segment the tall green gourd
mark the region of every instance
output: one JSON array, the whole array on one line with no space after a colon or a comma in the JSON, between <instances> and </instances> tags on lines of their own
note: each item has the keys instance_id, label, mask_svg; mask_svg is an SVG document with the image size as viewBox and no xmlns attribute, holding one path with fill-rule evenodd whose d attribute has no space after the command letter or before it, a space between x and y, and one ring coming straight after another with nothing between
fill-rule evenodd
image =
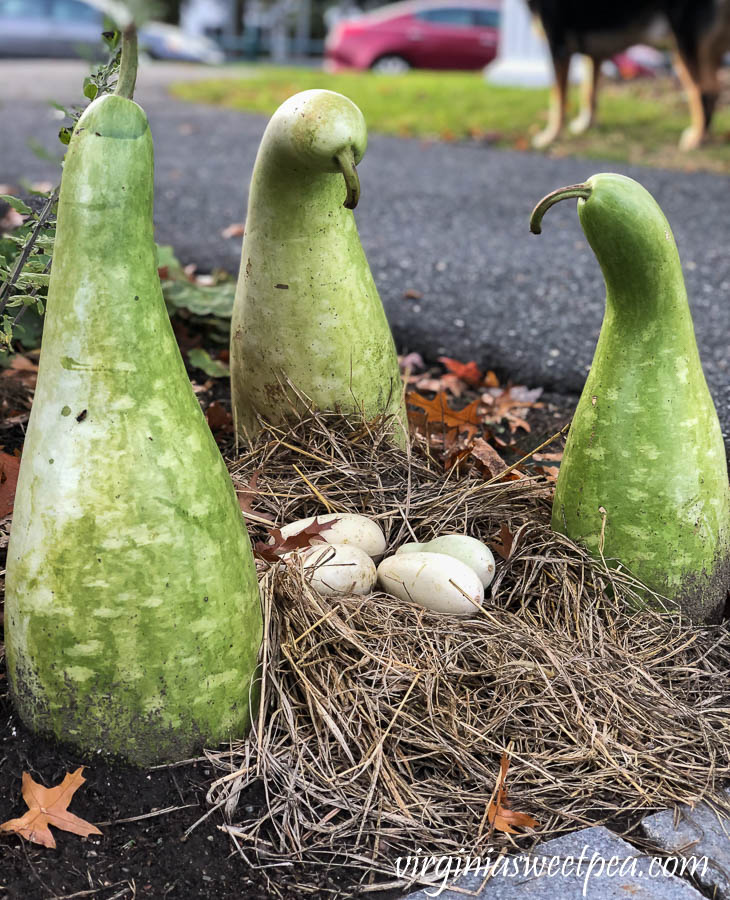
<instances>
[{"instance_id":1,"label":"tall green gourd","mask_svg":"<svg viewBox=\"0 0 730 900\"><path fill-rule=\"evenodd\" d=\"M103 749L144 765L189 756L207 745L246 733L250 691L262 630L257 581L249 541L228 473L189 383L166 311L157 274L153 226L153 146L146 115L131 99L135 70L134 33L127 33L117 95L107 95L91 103L75 127L66 158L58 208L58 222L38 380L20 470L8 556L5 619L8 672L13 699L23 721L34 730L50 732L88 752Z\"/></svg>"},{"instance_id":2,"label":"tall green gourd","mask_svg":"<svg viewBox=\"0 0 730 900\"><path fill-rule=\"evenodd\" d=\"M234 420L239 434L253 435L258 429L257 414L272 422L280 422L302 405L287 388L287 379L319 409L363 414L368 418L393 414L396 441L405 442L405 417L397 356L385 313L360 242L352 211L360 195L356 166L365 152L367 137L364 119L359 109L345 96L325 90L308 90L287 99L270 120L260 146L253 173L233 317L230 356Z\"/></svg>"},{"instance_id":3,"label":"tall green gourd","mask_svg":"<svg viewBox=\"0 0 730 900\"><path fill-rule=\"evenodd\" d=\"M590 372L574 416L558 478L552 516L553 528L584 544L594 554L617 560L650 588L664 596L696 622L717 622L724 607L730 576L730 497L725 450L719 422L702 370L677 249L668 222L652 196L637 181L615 174L598 174L581 184L557 190L542 200L532 213L531 228L537 234L545 211L558 200L577 197L579 221L600 264L606 284L606 312Z\"/></svg>"}]
</instances>

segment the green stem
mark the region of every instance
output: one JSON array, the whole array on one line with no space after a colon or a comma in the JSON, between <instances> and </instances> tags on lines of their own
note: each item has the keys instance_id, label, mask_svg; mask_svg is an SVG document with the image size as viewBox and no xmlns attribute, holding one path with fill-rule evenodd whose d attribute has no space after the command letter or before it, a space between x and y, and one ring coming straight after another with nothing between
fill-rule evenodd
<instances>
[{"instance_id":1,"label":"green stem","mask_svg":"<svg viewBox=\"0 0 730 900\"><path fill-rule=\"evenodd\" d=\"M347 196L344 205L347 209L353 209L358 205L360 194L360 184L354 157L354 153L352 147L348 146L336 154L335 158L342 172L346 184L347 192Z\"/></svg>"},{"instance_id":2,"label":"green stem","mask_svg":"<svg viewBox=\"0 0 730 900\"><path fill-rule=\"evenodd\" d=\"M556 190L545 196L535 207L530 218L530 229L533 234L541 234L541 222L544 215L551 206L564 199L575 198L579 198L588 199L591 195L592 188L589 184L582 183L567 186Z\"/></svg>"},{"instance_id":3,"label":"green stem","mask_svg":"<svg viewBox=\"0 0 730 900\"><path fill-rule=\"evenodd\" d=\"M138 60L138 44L136 27L132 24L122 31L121 46L121 58L118 78L115 93L117 95L130 100L133 98L137 74Z\"/></svg>"}]
</instances>

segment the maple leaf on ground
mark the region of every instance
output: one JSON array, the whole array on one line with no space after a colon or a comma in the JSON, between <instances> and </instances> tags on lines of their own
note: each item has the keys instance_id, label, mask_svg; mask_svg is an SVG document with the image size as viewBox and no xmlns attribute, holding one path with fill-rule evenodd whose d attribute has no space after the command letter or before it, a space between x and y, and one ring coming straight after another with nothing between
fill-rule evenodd
<instances>
[{"instance_id":1,"label":"maple leaf on ground","mask_svg":"<svg viewBox=\"0 0 730 900\"><path fill-rule=\"evenodd\" d=\"M32 842L54 849L57 846L48 826L52 825L60 829L82 836L101 835L101 831L93 825L69 812L67 808L75 792L85 781L82 775L83 766L72 773L67 773L60 785L51 788L47 788L35 782L27 772L22 773L22 795L29 809L23 816L0 824L0 831L15 833Z\"/></svg>"},{"instance_id":2,"label":"maple leaf on ground","mask_svg":"<svg viewBox=\"0 0 730 900\"><path fill-rule=\"evenodd\" d=\"M276 528L270 530L269 535L273 542L257 541L253 547L254 553L261 558L271 562L277 561L285 554L292 551L312 546L312 538L320 537L323 532L330 529L339 519L333 519L322 524L315 518L314 522L294 534L290 535L286 538L283 537L280 529ZM322 542L326 543L323 537Z\"/></svg>"},{"instance_id":3,"label":"maple leaf on ground","mask_svg":"<svg viewBox=\"0 0 730 900\"><path fill-rule=\"evenodd\" d=\"M0 452L0 519L8 515L13 511L14 500L20 464L20 459L16 456L8 454L4 452Z\"/></svg>"},{"instance_id":4,"label":"maple leaf on ground","mask_svg":"<svg viewBox=\"0 0 730 900\"><path fill-rule=\"evenodd\" d=\"M437 360L443 364L447 371L456 376L467 384L472 387L476 387L481 385L484 375L474 360L464 363L441 355Z\"/></svg>"},{"instance_id":5,"label":"maple leaf on ground","mask_svg":"<svg viewBox=\"0 0 730 900\"><path fill-rule=\"evenodd\" d=\"M530 408L541 408L544 404L536 402L542 393L542 387L530 390L523 385L513 385L506 388L492 387L482 394L481 399L487 410L486 416L488 421L498 421L506 418L512 433L519 427L530 433L531 429L524 417Z\"/></svg>"},{"instance_id":6,"label":"maple leaf on ground","mask_svg":"<svg viewBox=\"0 0 730 900\"><path fill-rule=\"evenodd\" d=\"M426 398L414 391L406 394L407 403L423 410L427 424L439 424L451 428L456 427L461 432L466 432L472 435L478 431L478 427L482 422L482 417L478 410L482 401L478 398L467 406L459 410L452 409L449 405L445 392L441 391L432 399ZM415 417L418 425L418 417Z\"/></svg>"},{"instance_id":7,"label":"maple leaf on ground","mask_svg":"<svg viewBox=\"0 0 730 900\"><path fill-rule=\"evenodd\" d=\"M506 785L506 777L509 766L509 758L503 753L500 763L500 771L495 792L488 806L487 815L488 820L493 829L509 834L519 834L513 826L520 828L538 828L539 824L536 819L525 813L520 813L510 809Z\"/></svg>"},{"instance_id":8,"label":"maple leaf on ground","mask_svg":"<svg viewBox=\"0 0 730 900\"><path fill-rule=\"evenodd\" d=\"M494 541L490 542L491 547L505 560L509 558L512 551L515 535L509 531L509 527L505 524L501 524L499 534L500 542Z\"/></svg>"}]
</instances>

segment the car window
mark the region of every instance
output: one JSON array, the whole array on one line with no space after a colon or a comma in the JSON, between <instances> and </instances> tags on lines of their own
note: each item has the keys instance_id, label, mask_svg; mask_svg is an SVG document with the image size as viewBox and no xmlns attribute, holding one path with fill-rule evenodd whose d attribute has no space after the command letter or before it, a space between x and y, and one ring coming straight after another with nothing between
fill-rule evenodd
<instances>
[{"instance_id":1,"label":"car window","mask_svg":"<svg viewBox=\"0 0 730 900\"><path fill-rule=\"evenodd\" d=\"M101 12L95 8L78 0L51 0L51 9L52 19L57 22L78 23L97 23L101 25L103 20L103 16Z\"/></svg>"},{"instance_id":2,"label":"car window","mask_svg":"<svg viewBox=\"0 0 730 900\"><path fill-rule=\"evenodd\" d=\"M474 11L466 8L436 8L418 12L417 17L431 23L458 26L469 26L474 24Z\"/></svg>"},{"instance_id":3,"label":"car window","mask_svg":"<svg viewBox=\"0 0 730 900\"><path fill-rule=\"evenodd\" d=\"M475 10L476 18L476 24L482 27L497 28L499 25L499 10Z\"/></svg>"},{"instance_id":4,"label":"car window","mask_svg":"<svg viewBox=\"0 0 730 900\"><path fill-rule=\"evenodd\" d=\"M0 0L0 17L11 19L45 19L48 15L48 4L47 0Z\"/></svg>"}]
</instances>

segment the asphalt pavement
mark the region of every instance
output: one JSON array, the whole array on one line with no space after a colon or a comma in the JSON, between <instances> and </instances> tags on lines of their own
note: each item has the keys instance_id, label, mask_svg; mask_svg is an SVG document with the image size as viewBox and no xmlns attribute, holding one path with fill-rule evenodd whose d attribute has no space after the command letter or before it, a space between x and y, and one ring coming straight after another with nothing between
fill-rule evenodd
<instances>
[{"instance_id":1,"label":"asphalt pavement","mask_svg":"<svg viewBox=\"0 0 730 900\"><path fill-rule=\"evenodd\" d=\"M542 154L500 150L478 143L435 143L373 135L361 169L362 195L356 214L361 237L400 349L419 352L431 359L443 354L491 367L504 377L565 394L578 394L590 364L603 313L604 289L599 267L583 237L572 202L560 204L547 215L541 237L529 234L528 221L532 207L546 192L602 171L618 171L640 180L656 197L672 225L682 258L705 372L726 434L730 433L730 389L728 339L730 332L730 179L718 175L639 168L605 161L549 158ZM247 188L258 144L266 123L264 117L181 102L170 97L166 86L175 79L204 77L210 72L200 67L152 64L141 68L137 97L148 113L156 147L156 217L158 242L173 244L182 262L195 262L202 271L218 266L237 272L241 239L220 236L226 225L244 220ZM57 165L30 153L29 138L61 155L55 135L60 124L47 100L76 101L84 71L78 63L0 61L0 183L15 185L22 179L57 179Z\"/></svg>"}]
</instances>

